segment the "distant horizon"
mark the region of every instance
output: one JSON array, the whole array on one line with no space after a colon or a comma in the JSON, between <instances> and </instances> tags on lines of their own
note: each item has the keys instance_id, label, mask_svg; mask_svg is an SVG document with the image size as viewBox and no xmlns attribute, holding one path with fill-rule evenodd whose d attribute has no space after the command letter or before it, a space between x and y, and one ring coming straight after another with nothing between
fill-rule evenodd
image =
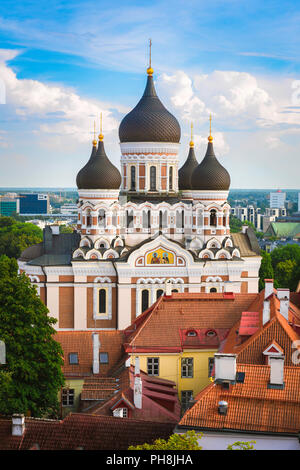
<instances>
[{"instance_id":1,"label":"distant horizon","mask_svg":"<svg viewBox=\"0 0 300 470\"><path fill-rule=\"evenodd\" d=\"M58 190L63 190L77 191L79 190L75 187L52 186L47 187L47 186L43 187L43 186L38 187L30 186L17 186L15 187L11 186L9 187L0 187L0 191L18 190L47 190L51 191ZM278 192L278 187L277 189L267 188L230 188L229 191L239 191L243 192L250 191L257 192L261 191L268 192ZM283 188L279 190L282 192L300 192L300 189L291 188L293 189L291 189Z\"/></svg>"}]
</instances>

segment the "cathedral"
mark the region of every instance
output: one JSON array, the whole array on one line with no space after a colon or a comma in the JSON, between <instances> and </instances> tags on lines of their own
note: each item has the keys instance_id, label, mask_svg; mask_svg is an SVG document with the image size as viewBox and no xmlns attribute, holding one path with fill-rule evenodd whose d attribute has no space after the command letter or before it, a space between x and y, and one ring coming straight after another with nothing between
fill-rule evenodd
<instances>
[{"instance_id":1,"label":"cathedral","mask_svg":"<svg viewBox=\"0 0 300 470\"><path fill-rule=\"evenodd\" d=\"M78 213L77 230L70 234L60 234L57 226L46 226L43 242L26 249L18 260L20 271L26 273L37 287L39 295L50 311L50 315L58 320L55 328L62 330L125 329L163 294L172 295L172 292L211 293L257 293L261 258L259 248L253 229L245 225L241 233L231 234L229 224L230 207L227 201L230 184L230 175L215 156L211 131L208 140L206 153L199 164L196 157L192 137L185 163L179 169L180 126L177 120L164 106L157 95L153 79L153 68L148 67L145 91L135 108L124 117L119 127L119 136L121 155L121 174L106 155L103 132L93 141L90 159L77 174L78 200Z\"/></svg>"}]
</instances>

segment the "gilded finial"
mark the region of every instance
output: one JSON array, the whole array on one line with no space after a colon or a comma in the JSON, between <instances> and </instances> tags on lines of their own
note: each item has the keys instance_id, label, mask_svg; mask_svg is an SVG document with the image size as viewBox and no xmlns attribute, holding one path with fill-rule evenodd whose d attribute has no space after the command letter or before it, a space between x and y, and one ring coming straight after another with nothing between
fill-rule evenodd
<instances>
[{"instance_id":1,"label":"gilded finial","mask_svg":"<svg viewBox=\"0 0 300 470\"><path fill-rule=\"evenodd\" d=\"M211 113L209 118L210 122L210 134L208 138L208 141L211 142L213 141L213 138L211 134L211 124L212 118Z\"/></svg>"},{"instance_id":2,"label":"gilded finial","mask_svg":"<svg viewBox=\"0 0 300 470\"><path fill-rule=\"evenodd\" d=\"M99 139L99 141L103 141L104 135L103 137L102 130L102 111L100 114L100 133L98 137Z\"/></svg>"},{"instance_id":3,"label":"gilded finial","mask_svg":"<svg viewBox=\"0 0 300 470\"><path fill-rule=\"evenodd\" d=\"M193 134L193 123L191 123L191 136L190 147L194 147Z\"/></svg>"},{"instance_id":4,"label":"gilded finial","mask_svg":"<svg viewBox=\"0 0 300 470\"><path fill-rule=\"evenodd\" d=\"M96 123L94 120L94 135L93 146L97 147L95 146L97 146L96 133Z\"/></svg>"},{"instance_id":5,"label":"gilded finial","mask_svg":"<svg viewBox=\"0 0 300 470\"><path fill-rule=\"evenodd\" d=\"M147 69L147 74L150 76L152 76L154 71L153 70L151 64L151 52L152 42L150 38L149 40L149 67Z\"/></svg>"}]
</instances>

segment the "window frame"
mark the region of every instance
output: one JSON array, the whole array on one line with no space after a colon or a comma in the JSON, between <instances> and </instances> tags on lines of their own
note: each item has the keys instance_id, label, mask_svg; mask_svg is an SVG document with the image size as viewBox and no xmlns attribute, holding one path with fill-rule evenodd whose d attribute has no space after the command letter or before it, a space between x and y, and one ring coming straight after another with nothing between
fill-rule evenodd
<instances>
[{"instance_id":1,"label":"window frame","mask_svg":"<svg viewBox=\"0 0 300 470\"><path fill-rule=\"evenodd\" d=\"M70 365L79 365L79 361L78 352L71 352L68 354L69 364ZM74 355L75 356L76 354L77 362L71 362L71 355Z\"/></svg>"},{"instance_id":2,"label":"window frame","mask_svg":"<svg viewBox=\"0 0 300 470\"><path fill-rule=\"evenodd\" d=\"M147 372L148 376L159 376L159 357L148 357L147 360ZM155 373L156 371L157 369L157 373Z\"/></svg>"},{"instance_id":3,"label":"window frame","mask_svg":"<svg viewBox=\"0 0 300 470\"><path fill-rule=\"evenodd\" d=\"M181 378L194 378L194 358L192 357L185 357L181 358ZM187 363L190 361L191 361L191 363Z\"/></svg>"},{"instance_id":4,"label":"window frame","mask_svg":"<svg viewBox=\"0 0 300 470\"><path fill-rule=\"evenodd\" d=\"M75 389L67 388L63 388L65 389L62 389L61 397L61 401L62 407L70 407L74 406L75 402ZM70 403L70 400L72 400L72 403ZM65 399L65 404L64 402Z\"/></svg>"},{"instance_id":5,"label":"window frame","mask_svg":"<svg viewBox=\"0 0 300 470\"><path fill-rule=\"evenodd\" d=\"M109 364L109 353L107 352L99 352L99 364L103 364L105 365ZM105 361L105 362L101 360L101 355L105 355L105 353L107 357L107 361Z\"/></svg>"}]
</instances>

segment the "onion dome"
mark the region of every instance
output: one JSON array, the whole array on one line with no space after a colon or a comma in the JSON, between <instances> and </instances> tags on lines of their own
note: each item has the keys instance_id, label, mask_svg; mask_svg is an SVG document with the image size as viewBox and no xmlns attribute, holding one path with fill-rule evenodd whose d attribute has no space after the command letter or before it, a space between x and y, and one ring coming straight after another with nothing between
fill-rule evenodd
<instances>
[{"instance_id":1,"label":"onion dome","mask_svg":"<svg viewBox=\"0 0 300 470\"><path fill-rule=\"evenodd\" d=\"M107 156L104 147L102 132L99 135L98 149L97 146L97 142L94 138L92 152L89 160L85 166L81 169L77 175L76 181L78 189L119 189L121 182L121 176L118 170L110 161Z\"/></svg>"},{"instance_id":2,"label":"onion dome","mask_svg":"<svg viewBox=\"0 0 300 470\"><path fill-rule=\"evenodd\" d=\"M220 164L216 157L214 152L212 140L213 140L211 134L208 139L208 144L206 153L204 158L200 164L196 167L192 175L191 181L192 185L192 189L197 190L212 190L216 191L221 190L228 190L230 185L230 176L226 169Z\"/></svg>"},{"instance_id":3,"label":"onion dome","mask_svg":"<svg viewBox=\"0 0 300 470\"><path fill-rule=\"evenodd\" d=\"M189 151L188 156L183 166L179 169L178 174L178 180L179 190L188 190L192 189L191 179L193 172L198 165L197 158L196 160L194 149L193 135L191 135L190 147ZM191 126L192 131L193 130L193 126Z\"/></svg>"},{"instance_id":4,"label":"onion dome","mask_svg":"<svg viewBox=\"0 0 300 470\"><path fill-rule=\"evenodd\" d=\"M139 102L134 109L125 116L121 122L119 129L119 137L121 143L128 142L160 142L179 143L181 133L179 124L177 120L164 106L158 97L154 86L153 77L153 70L150 66L147 70L148 75L146 87L143 95Z\"/></svg>"}]
</instances>

